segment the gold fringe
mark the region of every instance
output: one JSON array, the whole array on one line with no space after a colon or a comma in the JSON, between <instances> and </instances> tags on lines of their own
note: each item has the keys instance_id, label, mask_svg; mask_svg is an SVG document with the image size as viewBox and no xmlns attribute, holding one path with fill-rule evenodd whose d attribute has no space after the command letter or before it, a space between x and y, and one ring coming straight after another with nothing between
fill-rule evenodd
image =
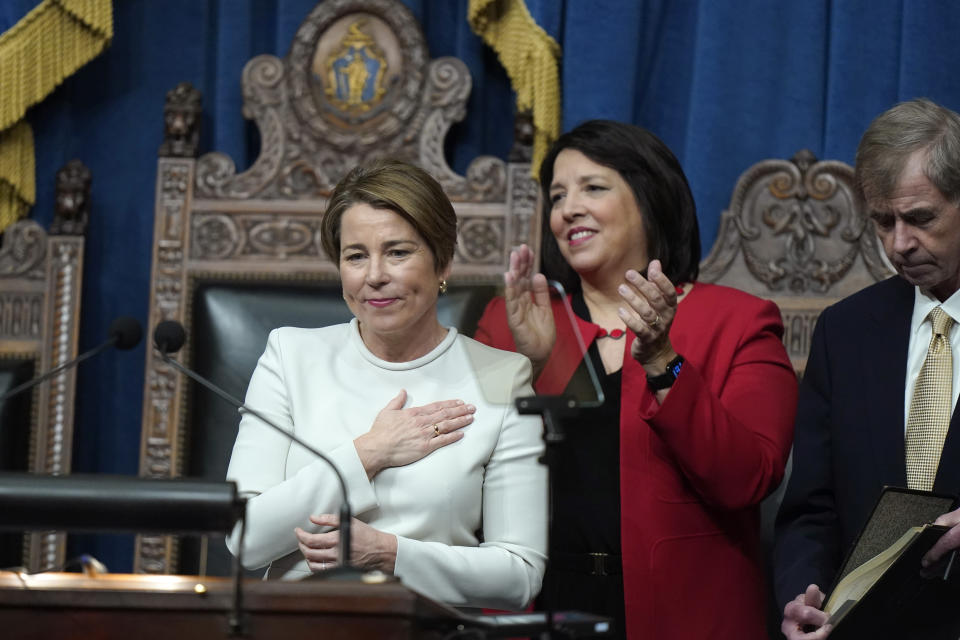
<instances>
[{"instance_id":1,"label":"gold fringe","mask_svg":"<svg viewBox=\"0 0 960 640\"><path fill-rule=\"evenodd\" d=\"M532 111L534 131L532 173L537 176L540 164L549 146L559 135L561 109L558 64L561 48L533 19L523 0L468 0L468 20L472 29L496 52L510 79L517 96L517 109Z\"/></svg>"},{"instance_id":2,"label":"gold fringe","mask_svg":"<svg viewBox=\"0 0 960 640\"><path fill-rule=\"evenodd\" d=\"M27 121L21 121L9 129L0 133L0 231L25 215L35 201L33 134Z\"/></svg>"},{"instance_id":3,"label":"gold fringe","mask_svg":"<svg viewBox=\"0 0 960 640\"><path fill-rule=\"evenodd\" d=\"M24 214L35 202L35 180L33 138L29 125L23 120L27 109L45 98L66 78L104 50L113 36L112 0L44 0L0 37L0 122L0 231Z\"/></svg>"}]
</instances>

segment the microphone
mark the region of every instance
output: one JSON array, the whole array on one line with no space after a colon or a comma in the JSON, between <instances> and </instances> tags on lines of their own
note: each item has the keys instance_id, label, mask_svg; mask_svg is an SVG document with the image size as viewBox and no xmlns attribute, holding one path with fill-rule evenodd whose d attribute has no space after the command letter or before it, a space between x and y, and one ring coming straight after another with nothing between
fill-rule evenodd
<instances>
[{"instance_id":1,"label":"microphone","mask_svg":"<svg viewBox=\"0 0 960 640\"><path fill-rule=\"evenodd\" d=\"M184 328L179 322L168 320L159 323L154 330L154 346L164 362L200 384L240 410L251 414L273 429L327 463L332 468L339 482L342 496L340 512L340 535L338 552L340 557L340 572L351 569L350 561L351 525L351 514L346 483L338 468L328 456L281 427L256 410L237 399L199 374L171 358L168 354L178 351L185 343L186 335ZM242 554L243 539L241 539L239 549Z\"/></svg>"},{"instance_id":2,"label":"microphone","mask_svg":"<svg viewBox=\"0 0 960 640\"><path fill-rule=\"evenodd\" d=\"M75 358L64 363L37 377L7 391L0 396L0 403L22 392L33 388L67 369L71 368L111 347L115 347L120 350L127 350L133 348L140 342L142 335L142 329L140 323L135 318L128 316L122 316L115 319L108 328L108 339L99 345Z\"/></svg>"}]
</instances>

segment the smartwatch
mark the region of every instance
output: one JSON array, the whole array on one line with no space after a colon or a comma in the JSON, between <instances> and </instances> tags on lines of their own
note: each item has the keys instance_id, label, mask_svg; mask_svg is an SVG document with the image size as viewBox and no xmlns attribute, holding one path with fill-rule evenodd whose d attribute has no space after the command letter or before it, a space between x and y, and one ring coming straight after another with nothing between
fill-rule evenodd
<instances>
[{"instance_id":1,"label":"smartwatch","mask_svg":"<svg viewBox=\"0 0 960 640\"><path fill-rule=\"evenodd\" d=\"M665 373L659 375L647 377L647 384L652 391L657 391L669 388L673 385L679 374L683 364L684 360L682 356L678 355L667 364Z\"/></svg>"}]
</instances>

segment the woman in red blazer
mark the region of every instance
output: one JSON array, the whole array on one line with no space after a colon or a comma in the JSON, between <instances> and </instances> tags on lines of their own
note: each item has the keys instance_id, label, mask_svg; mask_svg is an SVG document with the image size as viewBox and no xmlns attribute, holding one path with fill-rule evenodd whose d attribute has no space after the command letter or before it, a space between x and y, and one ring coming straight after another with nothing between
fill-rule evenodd
<instances>
[{"instance_id":1,"label":"woman in red blazer","mask_svg":"<svg viewBox=\"0 0 960 640\"><path fill-rule=\"evenodd\" d=\"M737 640L765 639L765 590L760 555L758 504L780 483L789 451L796 400L796 378L781 342L783 329L777 306L734 289L696 282L700 251L695 205L680 164L663 142L645 129L609 121L590 121L561 136L545 157L540 177L544 205L544 274L534 273L534 254L525 245L512 252L504 297L491 301L478 327L477 340L528 355L538 376L535 388L542 394L580 393L589 387L577 342L560 300L549 293L546 275L567 287L579 331L598 372L607 399L603 406L565 424L566 440L558 452L550 559L540 604L613 616L620 636L629 638Z\"/></svg>"}]
</instances>

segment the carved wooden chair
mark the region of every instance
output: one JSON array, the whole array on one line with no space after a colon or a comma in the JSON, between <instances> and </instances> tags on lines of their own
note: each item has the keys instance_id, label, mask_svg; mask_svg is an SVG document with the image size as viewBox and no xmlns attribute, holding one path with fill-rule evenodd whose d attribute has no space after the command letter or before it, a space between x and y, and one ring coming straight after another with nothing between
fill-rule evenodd
<instances>
[{"instance_id":1,"label":"carved wooden chair","mask_svg":"<svg viewBox=\"0 0 960 640\"><path fill-rule=\"evenodd\" d=\"M56 214L49 233L31 219L20 220L6 229L0 239L0 394L24 382L75 357L77 352L84 242L89 210L91 174L79 160L73 160L58 171L56 182ZM42 474L69 474L71 467L76 370L71 368L33 389L0 402L0 471L28 472ZM56 531L24 534L0 534L0 567L19 566L35 571L61 566L65 558L65 535Z\"/></svg>"},{"instance_id":2,"label":"carved wooden chair","mask_svg":"<svg viewBox=\"0 0 960 640\"><path fill-rule=\"evenodd\" d=\"M270 329L281 325L320 326L351 318L341 295L337 270L320 249L319 227L326 198L342 175L362 161L387 156L413 161L438 179L453 203L459 219L459 235L449 293L441 297L440 320L471 336L480 313L507 269L510 248L525 242L538 249L537 187L531 179L526 145L520 144L507 163L492 157L475 158L463 176L452 171L444 157L444 140L450 126L463 118L472 80L464 64L455 58L430 59L418 24L403 5L393 0L348 0L320 3L303 21L284 60L266 54L249 60L243 72L244 115L255 120L262 138L260 155L249 169L239 174L229 156L215 152L196 157L202 98L189 84L181 84L166 95L164 141L159 151L148 337L160 320L178 320L188 329L188 343L177 357L241 399ZM140 473L152 477L197 476L223 480L239 419L236 411L221 400L189 385L153 353L147 352ZM205 545L187 538L140 536L136 548L134 571L151 573L198 572ZM227 573L230 562L220 541L208 546L207 573Z\"/></svg>"},{"instance_id":3,"label":"carved wooden chair","mask_svg":"<svg viewBox=\"0 0 960 640\"><path fill-rule=\"evenodd\" d=\"M741 175L734 189L729 208L723 212L716 241L710 253L701 263L699 280L732 286L776 302L782 311L785 329L784 342L798 375L802 377L816 319L825 307L865 287L894 274L883 255L871 224L857 204L853 184L853 168L839 161L818 161L809 150L801 150L790 160L766 160L753 165Z\"/></svg>"},{"instance_id":4,"label":"carved wooden chair","mask_svg":"<svg viewBox=\"0 0 960 640\"><path fill-rule=\"evenodd\" d=\"M839 161L819 161L809 150L801 150L790 160L766 160L753 165L742 174L734 189L729 207L722 215L718 235L712 251L701 264L699 280L732 286L776 302L780 308L785 329L784 343L799 378L803 376L815 322L824 308L863 288L894 274L880 247L872 225L858 205L853 184L853 168ZM763 502L761 513L762 536L766 550L772 550L774 521L793 463L788 460L787 472L781 486ZM773 601L771 588L769 618L770 638L780 638L779 625L782 613ZM772 575L768 553L766 559L768 577Z\"/></svg>"}]
</instances>

